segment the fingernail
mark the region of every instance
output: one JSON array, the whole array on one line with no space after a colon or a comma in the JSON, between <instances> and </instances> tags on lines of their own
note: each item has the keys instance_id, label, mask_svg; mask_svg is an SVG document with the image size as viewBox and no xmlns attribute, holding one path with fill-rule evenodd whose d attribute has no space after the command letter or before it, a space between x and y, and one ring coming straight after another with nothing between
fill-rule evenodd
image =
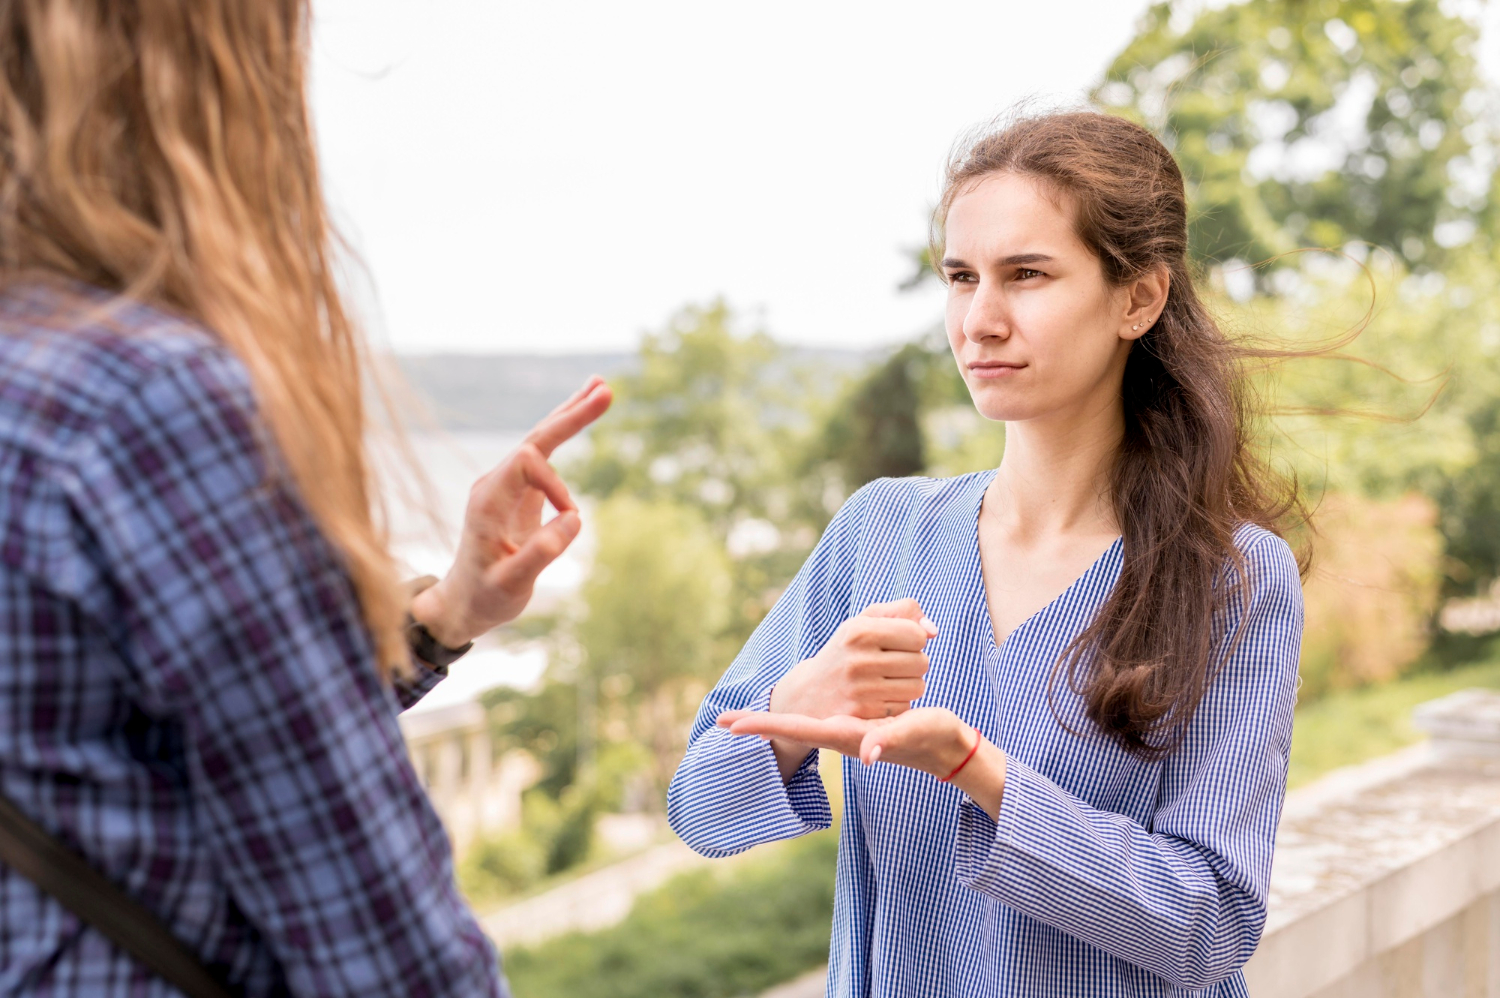
<instances>
[{"instance_id":1,"label":"fingernail","mask_svg":"<svg viewBox=\"0 0 1500 998\"><path fill-rule=\"evenodd\" d=\"M882 750L880 745L876 745L871 751L870 756L870 762L873 763L879 760Z\"/></svg>"},{"instance_id":2,"label":"fingernail","mask_svg":"<svg viewBox=\"0 0 1500 998\"><path fill-rule=\"evenodd\" d=\"M920 624L930 633L934 635L938 632L937 626L925 614L921 619Z\"/></svg>"}]
</instances>

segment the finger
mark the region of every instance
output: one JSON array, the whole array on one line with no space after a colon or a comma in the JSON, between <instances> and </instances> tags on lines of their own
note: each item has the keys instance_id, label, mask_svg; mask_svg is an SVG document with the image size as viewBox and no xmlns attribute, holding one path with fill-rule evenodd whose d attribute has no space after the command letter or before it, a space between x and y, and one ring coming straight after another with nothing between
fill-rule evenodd
<instances>
[{"instance_id":1,"label":"finger","mask_svg":"<svg viewBox=\"0 0 1500 998\"><path fill-rule=\"evenodd\" d=\"M920 652L931 637L916 622L902 618L871 618L859 617L850 622L848 636L852 640L887 651L906 652Z\"/></svg>"},{"instance_id":2,"label":"finger","mask_svg":"<svg viewBox=\"0 0 1500 998\"><path fill-rule=\"evenodd\" d=\"M864 609L860 616L891 618L902 618L917 622L924 618L922 609L918 601L913 598L905 598L883 603L871 604Z\"/></svg>"},{"instance_id":3,"label":"finger","mask_svg":"<svg viewBox=\"0 0 1500 998\"><path fill-rule=\"evenodd\" d=\"M735 709L721 712L716 719L716 723L719 727L730 728L737 721L741 718L757 712L747 709Z\"/></svg>"},{"instance_id":4,"label":"finger","mask_svg":"<svg viewBox=\"0 0 1500 998\"><path fill-rule=\"evenodd\" d=\"M925 684L919 679L901 679L899 680L888 680L880 684L876 693L884 701L903 701L908 703L921 697L925 692Z\"/></svg>"},{"instance_id":5,"label":"finger","mask_svg":"<svg viewBox=\"0 0 1500 998\"><path fill-rule=\"evenodd\" d=\"M604 378L597 373L589 377L581 387L547 414L551 416L558 414L574 405L588 394L598 385L604 383Z\"/></svg>"},{"instance_id":6,"label":"finger","mask_svg":"<svg viewBox=\"0 0 1500 998\"><path fill-rule=\"evenodd\" d=\"M574 436L604 413L609 407L613 398L612 390L602 379L592 380L587 389L565 403L538 424L527 437L527 441L537 448L545 456L549 456L556 447Z\"/></svg>"},{"instance_id":7,"label":"finger","mask_svg":"<svg viewBox=\"0 0 1500 998\"><path fill-rule=\"evenodd\" d=\"M558 515L538 529L514 554L497 562L486 574L486 582L495 588L511 591L524 590L533 585L540 572L559 557L577 536L581 528L581 521L576 511L568 511Z\"/></svg>"},{"instance_id":8,"label":"finger","mask_svg":"<svg viewBox=\"0 0 1500 998\"><path fill-rule=\"evenodd\" d=\"M731 724L730 731L736 735L758 735L764 737L779 738L850 754L857 753L867 723L851 717L816 719L802 715L761 712L752 712Z\"/></svg>"},{"instance_id":9,"label":"finger","mask_svg":"<svg viewBox=\"0 0 1500 998\"><path fill-rule=\"evenodd\" d=\"M873 661L884 679L904 682L921 679L929 671L930 661L925 654L918 652L898 652L884 651Z\"/></svg>"},{"instance_id":10,"label":"finger","mask_svg":"<svg viewBox=\"0 0 1500 998\"><path fill-rule=\"evenodd\" d=\"M922 610L918 602L911 597L886 603L872 604L865 609L860 616L884 618L893 617L911 620L919 625L929 637L935 637L938 632L937 626Z\"/></svg>"},{"instance_id":11,"label":"finger","mask_svg":"<svg viewBox=\"0 0 1500 998\"><path fill-rule=\"evenodd\" d=\"M903 724L891 723L872 727L862 738L857 754L863 764L872 764L888 753L892 746L900 741Z\"/></svg>"},{"instance_id":12,"label":"finger","mask_svg":"<svg viewBox=\"0 0 1500 998\"><path fill-rule=\"evenodd\" d=\"M541 491L555 509L561 512L577 509L564 482L535 446L523 443L497 470L498 474L480 481L480 506L487 511L497 506L510 507L528 487Z\"/></svg>"}]
</instances>

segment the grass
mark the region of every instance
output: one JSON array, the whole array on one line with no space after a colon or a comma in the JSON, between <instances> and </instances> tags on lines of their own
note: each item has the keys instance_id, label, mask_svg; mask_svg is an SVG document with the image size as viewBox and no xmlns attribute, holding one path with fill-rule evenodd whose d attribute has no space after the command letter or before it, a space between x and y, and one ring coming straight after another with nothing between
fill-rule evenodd
<instances>
[{"instance_id":1,"label":"grass","mask_svg":"<svg viewBox=\"0 0 1500 998\"><path fill-rule=\"evenodd\" d=\"M703 870L673 878L667 885L638 899L626 922L598 933L566 935L531 948L518 948L505 953L505 968L517 998L730 998L759 993L827 960L832 910L837 839L832 832L822 832L781 845L719 871Z\"/></svg>"},{"instance_id":2,"label":"grass","mask_svg":"<svg viewBox=\"0 0 1500 998\"><path fill-rule=\"evenodd\" d=\"M1500 688L1500 655L1492 654L1487 660L1440 671L1435 669L1420 670L1384 684L1329 694L1299 708L1295 718L1288 787L1300 786L1338 767L1356 764L1397 750L1424 737L1411 723L1411 711L1417 704L1469 687Z\"/></svg>"}]
</instances>

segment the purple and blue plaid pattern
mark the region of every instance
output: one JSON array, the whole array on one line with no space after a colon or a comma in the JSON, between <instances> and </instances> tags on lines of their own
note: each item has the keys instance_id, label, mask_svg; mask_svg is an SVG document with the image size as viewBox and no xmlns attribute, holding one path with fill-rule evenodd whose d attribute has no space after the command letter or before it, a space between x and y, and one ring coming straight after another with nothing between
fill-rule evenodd
<instances>
[{"instance_id":1,"label":"purple and blue plaid pattern","mask_svg":"<svg viewBox=\"0 0 1500 998\"><path fill-rule=\"evenodd\" d=\"M7 288L0 299L0 787L22 807L163 919L178 936L247 996L457 996L506 994L496 955L454 886L449 842L406 757L395 715L441 678L433 673L394 694L378 680L371 641L345 570L295 495L267 446L244 367L202 330L146 307L81 289L35 286ZM22 878L0 867L0 996L169 996L178 994Z\"/></svg>"}]
</instances>

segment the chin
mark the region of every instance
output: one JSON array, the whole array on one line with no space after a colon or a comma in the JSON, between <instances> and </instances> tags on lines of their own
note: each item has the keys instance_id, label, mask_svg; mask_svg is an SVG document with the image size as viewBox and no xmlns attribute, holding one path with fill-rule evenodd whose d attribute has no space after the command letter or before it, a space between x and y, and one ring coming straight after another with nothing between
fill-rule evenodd
<instances>
[{"instance_id":1,"label":"chin","mask_svg":"<svg viewBox=\"0 0 1500 998\"><path fill-rule=\"evenodd\" d=\"M986 385L978 387L970 386L971 397L976 409L980 415L989 420L999 422L1016 422L1034 418L1037 414L1037 407L1016 392L1001 390L997 386Z\"/></svg>"}]
</instances>

